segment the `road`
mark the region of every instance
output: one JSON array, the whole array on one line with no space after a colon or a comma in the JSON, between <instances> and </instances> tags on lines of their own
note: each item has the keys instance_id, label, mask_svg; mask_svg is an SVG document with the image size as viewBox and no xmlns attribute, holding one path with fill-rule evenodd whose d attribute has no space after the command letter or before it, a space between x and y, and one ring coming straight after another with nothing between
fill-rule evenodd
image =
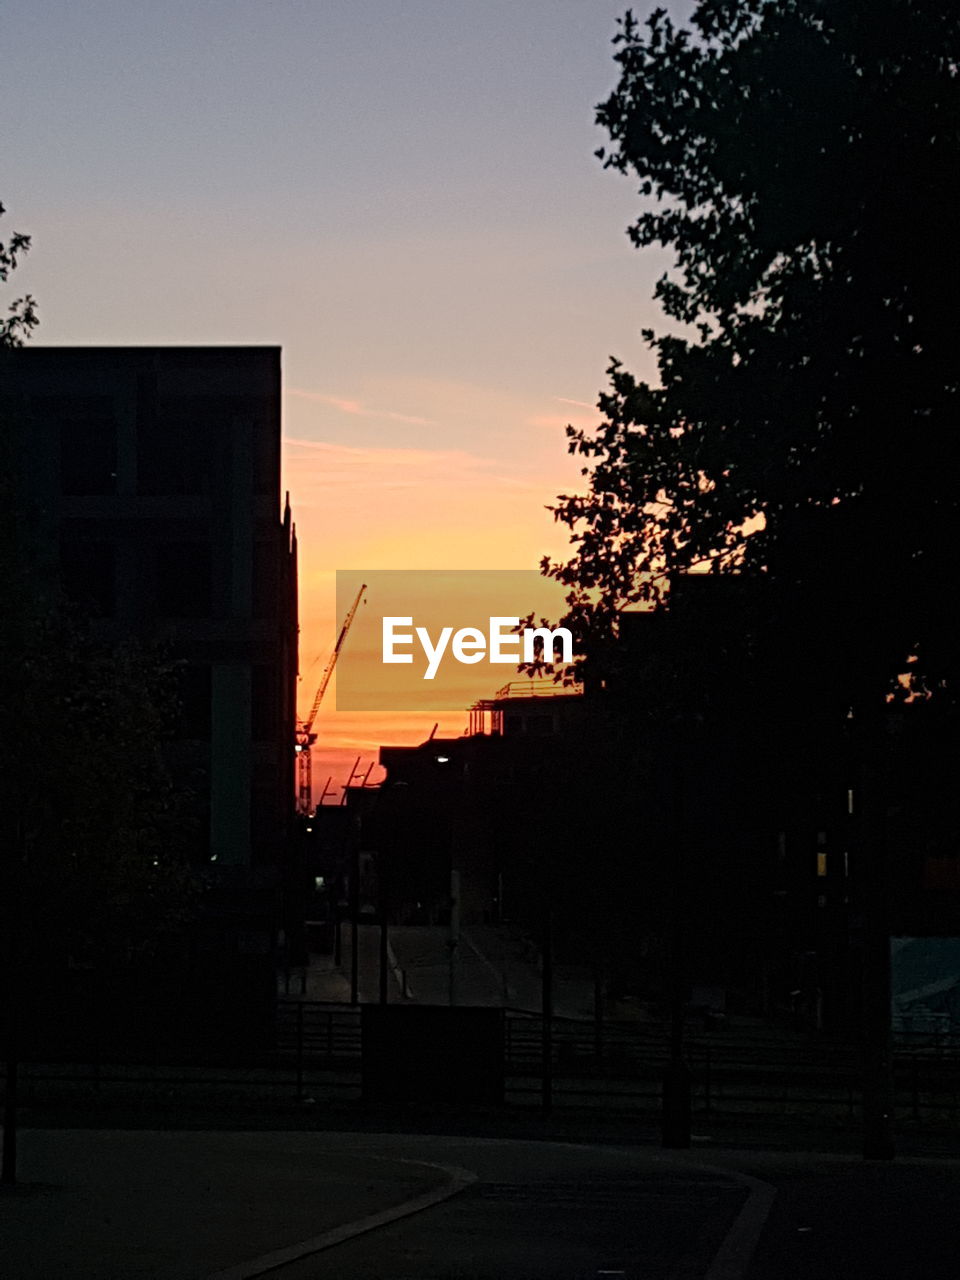
<instances>
[{"instance_id":1,"label":"road","mask_svg":"<svg viewBox=\"0 0 960 1280\"><path fill-rule=\"evenodd\" d=\"M868 1164L849 1155L712 1149L698 1143L690 1152L662 1152L660 1148L416 1134L41 1129L23 1131L22 1186L0 1198L3 1274L13 1280L249 1280L268 1273L275 1280L592 1280L726 1280L953 1280L959 1274L957 1224L960 1220L960 1159L903 1158L892 1164Z\"/></svg>"},{"instance_id":2,"label":"road","mask_svg":"<svg viewBox=\"0 0 960 1280\"><path fill-rule=\"evenodd\" d=\"M509 931L473 925L461 931L456 964L456 1001L460 1004L511 1007L538 1011L542 1003L542 981L534 953ZM450 991L450 954L446 928L418 926L391 926L388 933L393 964L389 993L391 1003L402 999L402 973L406 974L408 997L420 1004L447 1004ZM593 980L581 974L573 977L559 970L554 979L554 1005L557 1016L590 1019L593 1015ZM361 993L368 998L375 999L379 988L379 928L367 924L360 929ZM349 939L343 969L348 972Z\"/></svg>"},{"instance_id":3,"label":"road","mask_svg":"<svg viewBox=\"0 0 960 1280\"><path fill-rule=\"evenodd\" d=\"M449 1138L388 1138L375 1137L378 1151L404 1150L410 1158L429 1159L474 1170L479 1182L446 1203L274 1272L276 1280L423 1280L554 1280L592 1280L601 1272L622 1273L626 1280L685 1280L702 1277L746 1199L747 1187L732 1178L670 1161L653 1151Z\"/></svg>"},{"instance_id":4,"label":"road","mask_svg":"<svg viewBox=\"0 0 960 1280\"><path fill-rule=\"evenodd\" d=\"M796 1163L788 1157L769 1157L761 1165L779 1189L746 1280L951 1280L960 1274L960 1161L908 1160L877 1164L832 1157Z\"/></svg>"},{"instance_id":5,"label":"road","mask_svg":"<svg viewBox=\"0 0 960 1280\"><path fill-rule=\"evenodd\" d=\"M847 1157L755 1152L661 1153L650 1147L633 1149L454 1138L381 1136L357 1139L375 1144L377 1150L471 1168L479 1180L452 1200L270 1273L277 1280L494 1280L593 1280L607 1272L606 1280L876 1280L953 1280L960 1271L956 1228L960 1217L960 1162L912 1159L883 1166Z\"/></svg>"}]
</instances>

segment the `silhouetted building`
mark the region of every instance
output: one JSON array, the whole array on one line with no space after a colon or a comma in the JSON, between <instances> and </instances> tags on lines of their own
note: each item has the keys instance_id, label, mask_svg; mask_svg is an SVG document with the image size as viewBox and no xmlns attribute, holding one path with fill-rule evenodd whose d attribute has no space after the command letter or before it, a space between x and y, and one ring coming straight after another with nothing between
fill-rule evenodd
<instances>
[{"instance_id":1,"label":"silhouetted building","mask_svg":"<svg viewBox=\"0 0 960 1280\"><path fill-rule=\"evenodd\" d=\"M134 636L163 642L181 668L182 713L176 741L166 748L172 774L195 794L196 861L206 866L220 904L221 941L202 944L214 969L216 954L264 974L272 964L282 867L289 848L294 810L294 743L297 660L296 540L288 502L282 506L280 487L280 349L275 347L27 348L3 353L3 410L18 419L19 476L37 573L60 582L63 592L91 615L95 629L110 640Z\"/></svg>"},{"instance_id":2,"label":"silhouetted building","mask_svg":"<svg viewBox=\"0 0 960 1280\"><path fill-rule=\"evenodd\" d=\"M413 923L443 923L449 911L451 870L459 873L462 923L500 922L508 912L511 920L537 927L543 903L543 859L551 856L553 838L542 809L554 781L575 769L575 729L583 701L552 685L536 686L525 680L500 690L494 698L481 700L471 708L468 734L459 738L433 738L415 747L381 747L379 758L387 773L380 789L383 811L379 843L390 846L394 867L392 900L397 921ZM566 798L575 803L576 780Z\"/></svg>"},{"instance_id":3,"label":"silhouetted building","mask_svg":"<svg viewBox=\"0 0 960 1280\"><path fill-rule=\"evenodd\" d=\"M89 610L104 633L168 641L173 657L185 660L180 760L206 781L204 799L207 857L223 865L273 864L284 846L291 818L297 641L296 549L289 508L280 513L280 352L278 348L30 348L7 354L4 370L5 404L20 414L30 448L22 460L23 478L32 506L38 565L59 576L65 594Z\"/></svg>"},{"instance_id":4,"label":"silhouetted building","mask_svg":"<svg viewBox=\"0 0 960 1280\"><path fill-rule=\"evenodd\" d=\"M886 930L893 934L960 934L960 810L953 785L960 745L956 716L936 702L888 709L878 729L884 741L867 740L827 671L812 658L809 643L813 630L826 625L813 604L800 628L785 634L771 614L763 580L703 574L674 578L667 609L621 615L620 645L597 697L638 736L652 736L661 743L661 767L650 770L648 788L674 798L675 815L665 814L665 858L673 860L681 843L688 976L736 987L758 1009L792 1005L811 1024L827 1030L858 1026L870 879L881 858L887 867Z\"/></svg>"}]
</instances>

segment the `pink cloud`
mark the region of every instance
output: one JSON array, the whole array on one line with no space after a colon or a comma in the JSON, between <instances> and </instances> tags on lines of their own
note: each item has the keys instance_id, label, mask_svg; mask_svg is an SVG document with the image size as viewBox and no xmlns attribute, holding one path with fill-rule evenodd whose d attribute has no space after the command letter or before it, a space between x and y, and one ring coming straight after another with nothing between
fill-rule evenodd
<instances>
[{"instance_id":1,"label":"pink cloud","mask_svg":"<svg viewBox=\"0 0 960 1280\"><path fill-rule=\"evenodd\" d=\"M390 420L412 425L435 425L433 420L420 416L404 414L391 410L383 410L368 408L357 400L338 397L299 388L286 388L286 394L297 398L328 405L352 416Z\"/></svg>"}]
</instances>

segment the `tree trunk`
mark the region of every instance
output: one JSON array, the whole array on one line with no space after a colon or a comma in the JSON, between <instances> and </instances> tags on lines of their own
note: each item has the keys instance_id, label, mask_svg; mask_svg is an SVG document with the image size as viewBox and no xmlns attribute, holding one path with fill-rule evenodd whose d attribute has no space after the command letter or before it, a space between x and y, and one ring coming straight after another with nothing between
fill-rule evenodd
<instances>
[{"instance_id":1,"label":"tree trunk","mask_svg":"<svg viewBox=\"0 0 960 1280\"><path fill-rule=\"evenodd\" d=\"M894 1097L891 1010L891 971L889 921L889 855L885 831L886 761L885 723L882 715L871 716L863 726L860 744L860 796L854 795L855 820L860 836L858 854L863 920L863 966L862 975L863 1123L862 1146L864 1159L892 1159L895 1153L893 1103Z\"/></svg>"},{"instance_id":2,"label":"tree trunk","mask_svg":"<svg viewBox=\"0 0 960 1280\"><path fill-rule=\"evenodd\" d=\"M18 942L19 920L15 893L11 892L7 896L9 907L6 925L8 949L6 971L4 1022L5 1092L4 1096L2 1166L0 1170L0 1181L4 1185L15 1185L17 1177L19 1042L19 949Z\"/></svg>"}]
</instances>

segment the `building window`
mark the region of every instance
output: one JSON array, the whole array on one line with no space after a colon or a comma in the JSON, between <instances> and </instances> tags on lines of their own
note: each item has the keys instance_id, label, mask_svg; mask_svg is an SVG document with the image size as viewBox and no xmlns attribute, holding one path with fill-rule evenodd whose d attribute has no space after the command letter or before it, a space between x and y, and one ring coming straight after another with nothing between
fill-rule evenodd
<instances>
[{"instance_id":1,"label":"building window","mask_svg":"<svg viewBox=\"0 0 960 1280\"><path fill-rule=\"evenodd\" d=\"M156 600L158 613L164 618L203 618L211 616L212 592L211 555L209 544L201 542L173 542L158 544L156 564Z\"/></svg>"},{"instance_id":2,"label":"building window","mask_svg":"<svg viewBox=\"0 0 960 1280\"><path fill-rule=\"evenodd\" d=\"M253 482L254 492L259 495L270 495L277 492L280 479L280 461L278 444L280 433L275 400L268 397L255 397L245 411L252 416L253 432L253 461L254 467Z\"/></svg>"},{"instance_id":3,"label":"building window","mask_svg":"<svg viewBox=\"0 0 960 1280\"><path fill-rule=\"evenodd\" d=\"M108 496L117 493L117 436L115 423L110 419L96 419L89 420L61 420L59 426L61 492L66 496Z\"/></svg>"},{"instance_id":4,"label":"building window","mask_svg":"<svg viewBox=\"0 0 960 1280\"><path fill-rule=\"evenodd\" d=\"M252 733L253 740L263 742L276 740L278 728L277 681L274 667L262 664L255 664L252 669L251 713Z\"/></svg>"},{"instance_id":5,"label":"building window","mask_svg":"<svg viewBox=\"0 0 960 1280\"><path fill-rule=\"evenodd\" d=\"M211 712L212 698L211 667L206 664L187 664L178 670L178 712L175 736L181 740L209 741L211 736Z\"/></svg>"},{"instance_id":6,"label":"building window","mask_svg":"<svg viewBox=\"0 0 960 1280\"><path fill-rule=\"evenodd\" d=\"M268 785L256 784L251 787L250 799L251 842L254 862L269 863L276 859L278 847L282 838L283 820L283 809L279 804L276 790Z\"/></svg>"},{"instance_id":7,"label":"building window","mask_svg":"<svg viewBox=\"0 0 960 1280\"><path fill-rule=\"evenodd\" d=\"M194 496L210 492L213 469L214 441L211 424L189 414L179 415L161 410L156 416L146 413L138 420L137 443L137 493L146 496Z\"/></svg>"},{"instance_id":8,"label":"building window","mask_svg":"<svg viewBox=\"0 0 960 1280\"><path fill-rule=\"evenodd\" d=\"M68 524L61 537L60 556L62 590L66 597L94 617L113 617L116 605L115 564L115 547L111 542L82 539L70 532Z\"/></svg>"},{"instance_id":9,"label":"building window","mask_svg":"<svg viewBox=\"0 0 960 1280\"><path fill-rule=\"evenodd\" d=\"M276 617L280 607L279 550L275 539L256 541L254 545L252 617L259 619Z\"/></svg>"}]
</instances>

